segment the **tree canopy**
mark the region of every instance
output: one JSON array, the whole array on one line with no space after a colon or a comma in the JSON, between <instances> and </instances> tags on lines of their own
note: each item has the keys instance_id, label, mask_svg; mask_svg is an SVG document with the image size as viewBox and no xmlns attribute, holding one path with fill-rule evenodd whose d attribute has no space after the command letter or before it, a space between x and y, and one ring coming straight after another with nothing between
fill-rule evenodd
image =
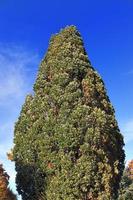
<instances>
[{"instance_id":1,"label":"tree canopy","mask_svg":"<svg viewBox=\"0 0 133 200\"><path fill-rule=\"evenodd\" d=\"M80 34L74 26L69 26L62 30L57 34L51 37L50 43L46 54L41 63L36 81L34 85L34 95L27 95L18 120L15 126L15 133L14 140L15 146L13 151L17 174L16 182L18 191L22 196L23 200L38 200L42 194L43 199L52 200L50 199L61 200L92 200L96 199L101 200L105 200L116 199L124 166L124 158L125 156L123 148L124 142L115 117L114 110L108 96L102 79L98 73L91 64L84 47L83 41Z\"/></svg>"}]
</instances>

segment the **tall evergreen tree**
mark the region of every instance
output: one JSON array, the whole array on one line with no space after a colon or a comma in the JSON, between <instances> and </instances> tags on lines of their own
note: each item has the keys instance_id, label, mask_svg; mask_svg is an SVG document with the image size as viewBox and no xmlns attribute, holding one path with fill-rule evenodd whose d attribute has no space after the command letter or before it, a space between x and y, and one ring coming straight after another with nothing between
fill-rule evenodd
<instances>
[{"instance_id":1,"label":"tall evergreen tree","mask_svg":"<svg viewBox=\"0 0 133 200\"><path fill-rule=\"evenodd\" d=\"M53 199L58 200L89 200L93 199L104 200L111 200L116 198L119 185L124 166L123 138L121 134L114 114L114 110L107 95L102 79L92 66L85 51L82 39L78 31L73 25L62 30L51 38L49 47L44 59L42 61L34 87L34 96L28 95L22 109L20 116L15 127L15 136L14 141L15 145L13 153L16 166L17 176L16 180L17 184L18 192L22 194L23 200L39 199L41 193L44 199L49 200Z\"/></svg>"}]
</instances>

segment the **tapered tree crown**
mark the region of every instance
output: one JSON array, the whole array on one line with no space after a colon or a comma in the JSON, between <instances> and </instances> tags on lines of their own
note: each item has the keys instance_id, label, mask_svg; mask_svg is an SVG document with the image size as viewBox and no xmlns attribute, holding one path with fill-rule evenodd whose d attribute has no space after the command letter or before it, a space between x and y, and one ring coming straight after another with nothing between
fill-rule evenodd
<instances>
[{"instance_id":1,"label":"tapered tree crown","mask_svg":"<svg viewBox=\"0 0 133 200\"><path fill-rule=\"evenodd\" d=\"M28 95L23 106L18 120L15 127L14 148L14 157L17 174L17 179L16 179L18 191L22 196L24 200L38 200L42 194L42 199L69 200L89 200L93 199L104 200L116 199L120 181L124 166L124 161L123 138L121 134L115 117L114 110L107 95L104 84L100 76L92 66L85 51L82 39L75 26L68 26L52 37L46 54L41 63L36 81L34 85L34 96Z\"/></svg>"}]
</instances>

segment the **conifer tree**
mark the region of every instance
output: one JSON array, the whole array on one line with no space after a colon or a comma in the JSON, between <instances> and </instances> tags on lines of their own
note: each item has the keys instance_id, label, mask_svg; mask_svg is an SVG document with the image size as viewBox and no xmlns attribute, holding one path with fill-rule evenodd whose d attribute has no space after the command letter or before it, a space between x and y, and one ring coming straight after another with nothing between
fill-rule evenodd
<instances>
[{"instance_id":1,"label":"conifer tree","mask_svg":"<svg viewBox=\"0 0 133 200\"><path fill-rule=\"evenodd\" d=\"M13 151L17 174L16 180L17 184L18 192L22 194L23 200L39 200L41 193L44 200L92 200L96 199L101 200L109 200L116 199L121 178L124 166L124 161L123 138L121 134L115 117L114 110L107 95L103 81L97 72L92 66L85 51L82 38L77 30L73 25L60 31L60 33L52 36L48 50L44 58L41 63L36 81L34 85L34 96L28 95L22 108L20 116L15 127L15 136L14 140L15 146Z\"/></svg>"}]
</instances>

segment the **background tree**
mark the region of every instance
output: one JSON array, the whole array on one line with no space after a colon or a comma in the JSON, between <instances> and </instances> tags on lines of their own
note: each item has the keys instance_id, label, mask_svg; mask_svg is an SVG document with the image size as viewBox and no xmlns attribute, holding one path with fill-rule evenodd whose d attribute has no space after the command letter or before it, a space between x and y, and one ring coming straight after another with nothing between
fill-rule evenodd
<instances>
[{"instance_id":1,"label":"background tree","mask_svg":"<svg viewBox=\"0 0 133 200\"><path fill-rule=\"evenodd\" d=\"M108 200L116 198L124 166L123 138L118 127L117 121L115 119L114 110L107 95L102 79L92 66L85 51L82 39L78 31L73 25L64 29L58 34L55 35L51 38L49 47L45 57L42 61L34 87L34 96L28 95L24 104L19 118L15 127L15 136L14 140L15 146L13 151L17 174L16 180L17 184L18 192L22 194L23 200L38 199L43 192L43 199L52 200L50 199L61 200L87 200L96 199L101 200L105 199Z\"/></svg>"},{"instance_id":2,"label":"background tree","mask_svg":"<svg viewBox=\"0 0 133 200\"><path fill-rule=\"evenodd\" d=\"M118 200L133 200L133 181L129 175L128 169L127 167L124 171L120 185L119 196Z\"/></svg>"},{"instance_id":3,"label":"background tree","mask_svg":"<svg viewBox=\"0 0 133 200\"><path fill-rule=\"evenodd\" d=\"M128 175L133 181L133 160L132 160L128 163L127 172L128 170Z\"/></svg>"},{"instance_id":4,"label":"background tree","mask_svg":"<svg viewBox=\"0 0 133 200\"><path fill-rule=\"evenodd\" d=\"M14 195L12 191L8 188L9 180L9 176L5 171L3 168L2 164L0 164L0 200L16 200L16 195Z\"/></svg>"}]
</instances>

